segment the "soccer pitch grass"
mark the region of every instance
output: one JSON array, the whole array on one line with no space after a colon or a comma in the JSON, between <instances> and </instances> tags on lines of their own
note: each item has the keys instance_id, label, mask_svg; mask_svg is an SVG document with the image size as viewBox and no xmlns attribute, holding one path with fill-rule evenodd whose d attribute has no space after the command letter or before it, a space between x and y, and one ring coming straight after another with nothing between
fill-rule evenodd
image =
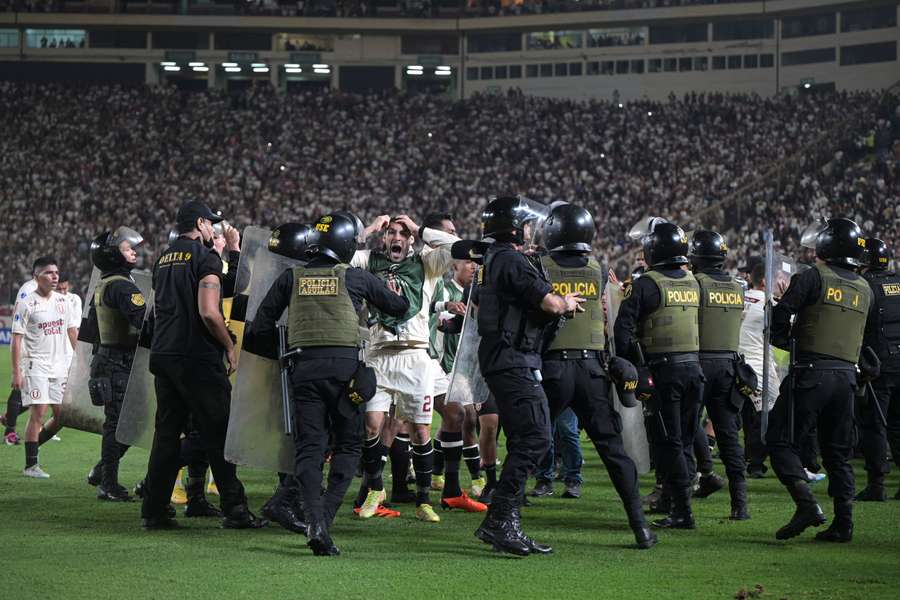
<instances>
[{"instance_id":1,"label":"soccer pitch grass","mask_svg":"<svg viewBox=\"0 0 900 600\"><path fill-rule=\"evenodd\" d=\"M401 519L357 521L345 504L332 531L342 555L335 558L315 558L305 546L305 539L275 526L259 531L226 531L218 528L218 520L180 518L181 531L142 532L137 504L99 503L84 478L99 454L99 436L63 429L60 442L49 442L41 449L41 460L52 479L34 480L22 477L24 447L0 447L0 556L4 567L3 598L16 599L269 598L516 598L622 598L727 599L737 597L768 599L900 599L900 501L856 506L856 536L849 546L813 543L811 531L790 542L777 542L772 535L792 514L792 502L773 476L750 482L751 521L736 523L728 521L729 503L725 490L694 504L699 527L696 531L661 532L659 546L647 551L636 551L619 502L593 449L585 442L585 487L582 499L542 498L523 511L528 534L555 547L553 556L518 559L496 554L472 536L481 516L441 511L441 524L418 523L411 507L403 505ZM252 508L256 511L272 491L276 476L263 471L240 468ZM144 475L148 452L132 448L122 462L121 481L130 487ZM9 351L3 347L0 351L0 388L5 396L9 379ZM823 484L816 489L827 515L832 513ZM890 495L897 489L898 475L889 476ZM644 477L643 492L648 492L653 481ZM18 430L24 431L24 414Z\"/></svg>"}]
</instances>

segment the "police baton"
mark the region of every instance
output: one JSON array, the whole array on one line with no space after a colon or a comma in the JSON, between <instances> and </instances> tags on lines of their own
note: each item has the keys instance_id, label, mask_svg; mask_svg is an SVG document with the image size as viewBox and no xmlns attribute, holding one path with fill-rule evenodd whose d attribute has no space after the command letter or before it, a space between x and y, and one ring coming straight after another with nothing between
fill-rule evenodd
<instances>
[{"instance_id":1,"label":"police baton","mask_svg":"<svg viewBox=\"0 0 900 600\"><path fill-rule=\"evenodd\" d=\"M874 405L877 412L880 420L887 429L887 421L885 413L884 413L877 396L872 386L871 382L867 382L865 385L866 394L870 396L870 400Z\"/></svg>"},{"instance_id":2,"label":"police baton","mask_svg":"<svg viewBox=\"0 0 900 600\"><path fill-rule=\"evenodd\" d=\"M287 340L287 329L285 325L278 325L277 327L279 350L279 362L281 386L282 398L282 411L283 427L285 435L293 435L290 373L292 366L292 357L300 353L300 349L288 351Z\"/></svg>"}]
</instances>

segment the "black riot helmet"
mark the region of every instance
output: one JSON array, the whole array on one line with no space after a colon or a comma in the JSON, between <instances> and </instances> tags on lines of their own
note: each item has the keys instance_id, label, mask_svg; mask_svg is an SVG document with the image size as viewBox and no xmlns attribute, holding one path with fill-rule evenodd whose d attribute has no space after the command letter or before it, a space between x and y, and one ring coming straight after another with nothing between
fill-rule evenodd
<instances>
[{"instance_id":1,"label":"black riot helmet","mask_svg":"<svg viewBox=\"0 0 900 600\"><path fill-rule=\"evenodd\" d=\"M869 238L865 240L866 249L865 256L865 263L870 269L877 270L885 270L889 268L892 252L890 246L884 241L878 238Z\"/></svg>"},{"instance_id":2,"label":"black riot helmet","mask_svg":"<svg viewBox=\"0 0 900 600\"><path fill-rule=\"evenodd\" d=\"M550 251L560 251L565 250L589 252L596 232L594 221L590 213L584 208L571 204L561 204L552 208L548 217L542 228L545 246Z\"/></svg>"},{"instance_id":3,"label":"black riot helmet","mask_svg":"<svg viewBox=\"0 0 900 600\"><path fill-rule=\"evenodd\" d=\"M651 268L667 265L683 265L688 264L688 241L685 232L677 225L667 222L657 222L649 232L641 238L641 243L644 254L645 260Z\"/></svg>"},{"instance_id":4,"label":"black riot helmet","mask_svg":"<svg viewBox=\"0 0 900 600\"><path fill-rule=\"evenodd\" d=\"M107 271L119 268L132 268L135 266L128 262L119 247L125 241L133 248L144 242L143 237L136 231L128 227L121 226L112 232L107 231L97 236L91 244L91 257L93 265L102 271Z\"/></svg>"},{"instance_id":5,"label":"black riot helmet","mask_svg":"<svg viewBox=\"0 0 900 600\"><path fill-rule=\"evenodd\" d=\"M817 234L815 246L816 256L829 264L834 264L852 269L859 267L864 256L867 245L860 228L854 221L844 218L833 218L827 220L827 226Z\"/></svg>"},{"instance_id":6,"label":"black riot helmet","mask_svg":"<svg viewBox=\"0 0 900 600\"><path fill-rule=\"evenodd\" d=\"M353 215L345 211L341 211L320 217L317 222L313 225L308 237L308 247L311 255L322 254L343 263L350 263L357 248L358 228L357 221Z\"/></svg>"},{"instance_id":7,"label":"black riot helmet","mask_svg":"<svg viewBox=\"0 0 900 600\"><path fill-rule=\"evenodd\" d=\"M298 223L285 223L275 228L271 234L268 243L268 248L270 252L293 259L300 260L306 259L306 255L308 248L308 241L309 235L312 229L309 225Z\"/></svg>"},{"instance_id":8,"label":"black riot helmet","mask_svg":"<svg viewBox=\"0 0 900 600\"><path fill-rule=\"evenodd\" d=\"M525 244L525 225L530 222L541 221L546 218L546 206L541 205L520 196L504 196L492 199L482 213L482 239L490 238L498 242L509 242L517 244Z\"/></svg>"},{"instance_id":9,"label":"black riot helmet","mask_svg":"<svg viewBox=\"0 0 900 600\"><path fill-rule=\"evenodd\" d=\"M717 232L709 230L697 230L692 237L689 246L689 257L692 263L699 266L716 265L724 263L728 248L723 236Z\"/></svg>"}]
</instances>

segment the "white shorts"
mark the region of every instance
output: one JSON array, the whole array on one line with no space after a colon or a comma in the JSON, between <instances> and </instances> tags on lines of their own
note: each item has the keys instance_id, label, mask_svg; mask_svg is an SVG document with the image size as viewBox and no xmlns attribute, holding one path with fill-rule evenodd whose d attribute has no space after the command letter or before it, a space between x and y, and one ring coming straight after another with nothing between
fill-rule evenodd
<instances>
[{"instance_id":1,"label":"white shorts","mask_svg":"<svg viewBox=\"0 0 900 600\"><path fill-rule=\"evenodd\" d=\"M367 364L375 370L377 378L377 392L366 406L366 412L390 412L391 405L395 405L395 416L402 421L420 424L431 424L433 416L434 383L439 367L424 348L371 352L368 356Z\"/></svg>"},{"instance_id":2,"label":"white shorts","mask_svg":"<svg viewBox=\"0 0 900 600\"><path fill-rule=\"evenodd\" d=\"M41 376L26 376L22 393L22 406L54 404L61 404L64 396L66 382L66 378L52 378Z\"/></svg>"},{"instance_id":3,"label":"white shorts","mask_svg":"<svg viewBox=\"0 0 900 600\"><path fill-rule=\"evenodd\" d=\"M436 366L435 369L436 376L434 382L434 396L439 396L446 395L449 388L450 380L450 375L444 372L440 364L435 361Z\"/></svg>"}]
</instances>

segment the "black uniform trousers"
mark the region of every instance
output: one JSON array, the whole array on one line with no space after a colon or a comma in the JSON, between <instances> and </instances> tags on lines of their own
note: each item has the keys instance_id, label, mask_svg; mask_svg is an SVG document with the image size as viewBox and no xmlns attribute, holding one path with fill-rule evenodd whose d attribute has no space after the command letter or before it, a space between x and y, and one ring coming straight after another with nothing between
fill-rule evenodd
<instances>
[{"instance_id":1,"label":"black uniform trousers","mask_svg":"<svg viewBox=\"0 0 900 600\"><path fill-rule=\"evenodd\" d=\"M860 402L860 416L861 446L865 458L866 470L870 480L882 480L890 470L886 452L890 449L895 464L900 465L900 373L885 373L872 385L882 411L887 421L887 427L882 421L877 408L873 404L873 400L869 397L866 402Z\"/></svg>"},{"instance_id":2,"label":"black uniform trousers","mask_svg":"<svg viewBox=\"0 0 900 600\"><path fill-rule=\"evenodd\" d=\"M698 361L672 364L668 363L654 365L650 367L655 387L654 411L656 415L650 419L653 430L652 436L656 466L662 477L662 483L677 489L691 486L692 475L691 468L693 447L696 431L699 426L699 416L703 393L703 375Z\"/></svg>"},{"instance_id":3,"label":"black uniform trousers","mask_svg":"<svg viewBox=\"0 0 900 600\"><path fill-rule=\"evenodd\" d=\"M507 454L493 499L515 506L524 492L524 487L529 476L549 450L550 440L550 422L547 396L532 370L527 368L514 368L488 374L485 379L497 405L500 424L506 435Z\"/></svg>"},{"instance_id":4,"label":"black uniform trousers","mask_svg":"<svg viewBox=\"0 0 900 600\"><path fill-rule=\"evenodd\" d=\"M622 436L622 419L613 406L609 380L598 358L569 360L544 360L542 369L543 385L548 399L551 420L556 418L566 407L571 407L577 416L579 422L593 443L609 474L611 480L624 505L630 522L640 526L644 525L643 513L641 509L636 466L625 451Z\"/></svg>"},{"instance_id":5,"label":"black uniform trousers","mask_svg":"<svg viewBox=\"0 0 900 600\"><path fill-rule=\"evenodd\" d=\"M855 366L843 361L812 361L813 367L793 368L793 377L789 376L782 381L778 399L770 415L766 439L774 471L783 485L790 488L797 481L806 481L800 447L807 442L810 431L817 430L824 465L829 477L828 494L837 501L851 501L855 493L854 476L850 462L854 446L854 393L856 386ZM793 378L794 418L793 444L790 440L788 391Z\"/></svg>"},{"instance_id":6,"label":"black uniform trousers","mask_svg":"<svg viewBox=\"0 0 900 600\"><path fill-rule=\"evenodd\" d=\"M737 406L734 400L733 390L735 383L734 357L727 356L719 357L711 357L701 354L701 366L705 380L703 390L703 403L707 410L715 433L720 458L724 465L728 479L732 482L740 482L745 480L745 465L743 451L738 437L741 427L740 417L743 401Z\"/></svg>"},{"instance_id":7,"label":"black uniform trousers","mask_svg":"<svg viewBox=\"0 0 900 600\"><path fill-rule=\"evenodd\" d=\"M130 446L117 441L115 435L129 379L134 353L101 347L91 361L90 380L108 379L111 393L103 399L104 403L103 407L105 419L102 428L101 455L101 463L113 466L117 464Z\"/></svg>"},{"instance_id":8,"label":"black uniform trousers","mask_svg":"<svg viewBox=\"0 0 900 600\"><path fill-rule=\"evenodd\" d=\"M328 369L330 377L320 378L321 367L321 360L297 361L292 372L296 453L296 473L303 499L305 517L310 524L323 519L330 526L352 481L361 455L364 435L364 418L363 405L347 411L347 406L352 404L347 397L348 382L353 378L359 364L357 360L336 358L332 360ZM331 441L332 449L327 488L322 495L323 460ZM343 411L340 407L341 403L345 404Z\"/></svg>"},{"instance_id":9,"label":"black uniform trousers","mask_svg":"<svg viewBox=\"0 0 900 600\"><path fill-rule=\"evenodd\" d=\"M157 518L165 516L177 473L182 465L181 436L183 431L190 431L189 423L198 431L219 490L222 509L227 513L234 507L247 504L243 487L236 475L236 467L225 460L223 455L229 415L231 385L222 360L151 354L149 368L155 379L157 406L153 446L150 454L146 484L147 491L142 504L142 518Z\"/></svg>"}]
</instances>

